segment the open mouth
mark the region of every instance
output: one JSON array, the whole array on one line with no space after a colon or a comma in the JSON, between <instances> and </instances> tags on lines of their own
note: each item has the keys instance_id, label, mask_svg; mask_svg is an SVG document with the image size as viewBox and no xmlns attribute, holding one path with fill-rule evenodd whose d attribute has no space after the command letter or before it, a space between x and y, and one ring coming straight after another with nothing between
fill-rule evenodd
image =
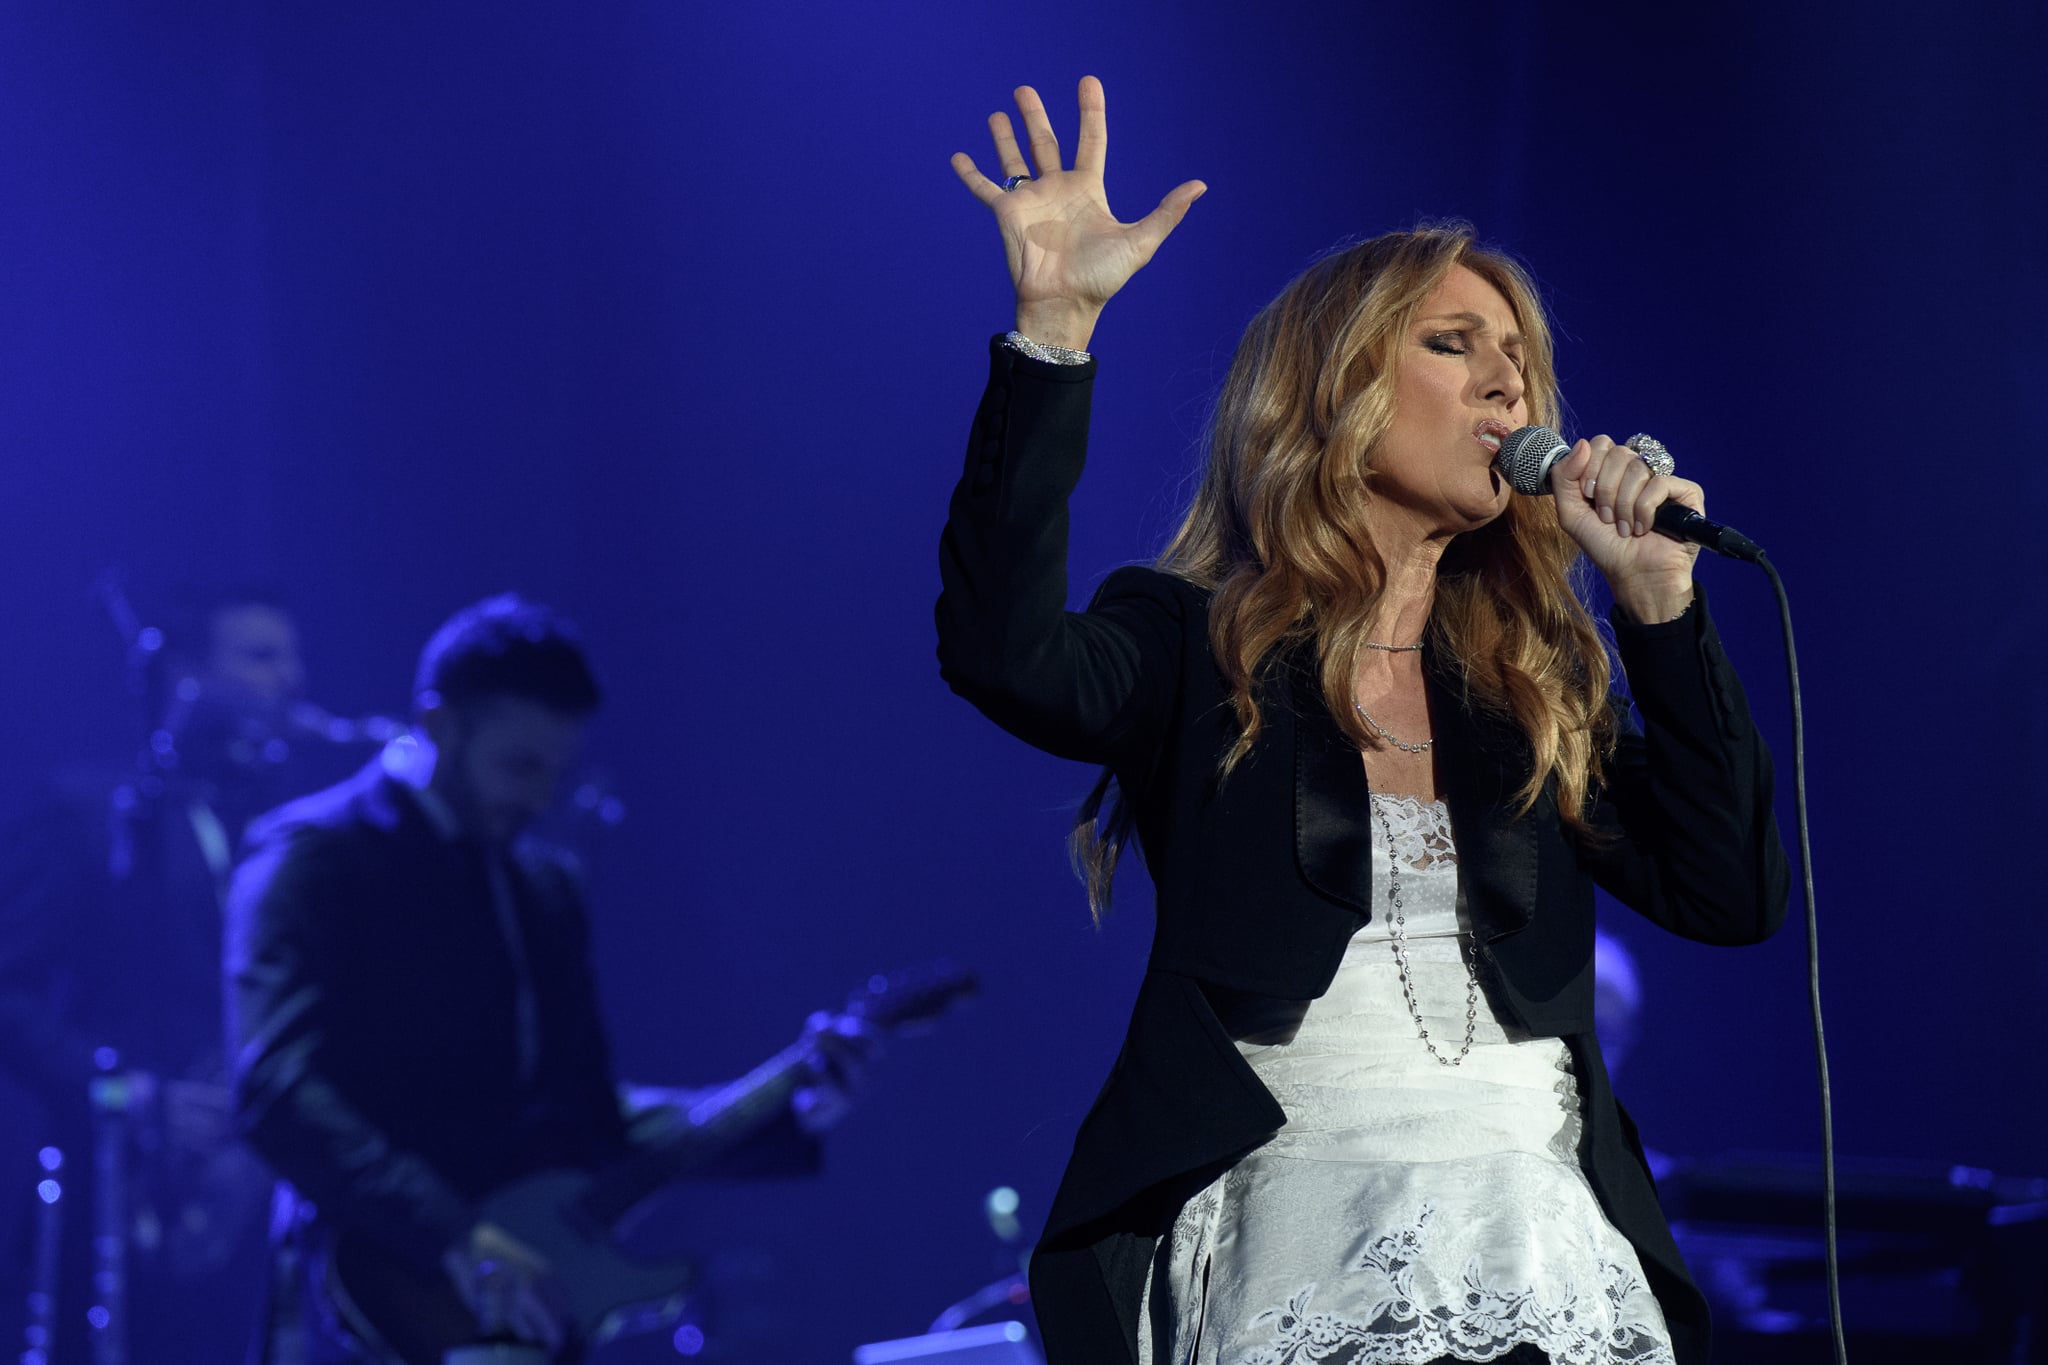
<instances>
[{"instance_id":1,"label":"open mouth","mask_svg":"<svg viewBox=\"0 0 2048 1365\"><path fill-rule=\"evenodd\" d=\"M1487 420L1475 428L1473 432L1474 438L1493 456L1497 456L1503 442L1512 432L1506 424L1496 420Z\"/></svg>"}]
</instances>

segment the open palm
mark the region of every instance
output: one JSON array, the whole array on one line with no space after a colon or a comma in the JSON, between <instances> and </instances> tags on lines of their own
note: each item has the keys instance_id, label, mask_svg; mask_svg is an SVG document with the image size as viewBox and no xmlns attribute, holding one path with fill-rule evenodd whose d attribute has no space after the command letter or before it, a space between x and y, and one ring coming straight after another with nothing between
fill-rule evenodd
<instances>
[{"instance_id":1,"label":"open palm","mask_svg":"<svg viewBox=\"0 0 2048 1365\"><path fill-rule=\"evenodd\" d=\"M1014 92L1032 153L1028 163L1005 112L991 114L989 123L1003 177L1030 177L1009 192L981 173L968 153L954 153L952 167L969 190L996 214L1021 314L1065 311L1092 324L1094 315L1151 257L1207 186L1192 180L1173 188L1153 211L1135 223L1120 223L1108 207L1103 178L1107 146L1106 105L1102 84L1093 76L1082 79L1079 89L1080 131L1072 169L1062 169L1060 148L1038 93L1027 85Z\"/></svg>"}]
</instances>

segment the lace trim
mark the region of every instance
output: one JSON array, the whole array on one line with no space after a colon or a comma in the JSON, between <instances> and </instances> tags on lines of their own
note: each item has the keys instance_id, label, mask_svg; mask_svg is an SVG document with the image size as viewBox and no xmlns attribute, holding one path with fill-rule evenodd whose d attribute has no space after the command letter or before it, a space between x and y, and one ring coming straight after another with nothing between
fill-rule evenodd
<instances>
[{"instance_id":1,"label":"lace trim","mask_svg":"<svg viewBox=\"0 0 2048 1365\"><path fill-rule=\"evenodd\" d=\"M1243 1365L1305 1365L1309 1362L1339 1362L1343 1365L1414 1365L1448 1355L1472 1361L1492 1361L1525 1343L1543 1350L1556 1365L1676 1365L1668 1342L1653 1325L1631 1315L1628 1303L1648 1291L1643 1281L1626 1268L1602 1260L1599 1298L1590 1301L1581 1286L1565 1285L1550 1302L1539 1300L1533 1288L1492 1283L1474 1258L1462 1273L1463 1295L1457 1304L1424 1306L1414 1296L1414 1265L1425 1253L1433 1207L1424 1204L1412 1226L1376 1240L1353 1268L1364 1273L1372 1299L1362 1321L1310 1311L1317 1284L1305 1284L1281 1310L1270 1310L1253 1320L1253 1328L1270 1325L1270 1344L1244 1358Z\"/></svg>"},{"instance_id":2,"label":"lace trim","mask_svg":"<svg viewBox=\"0 0 2048 1365\"><path fill-rule=\"evenodd\" d=\"M1549 1150L1560 1163L1575 1166L1579 1163L1579 1148L1583 1134L1583 1106L1580 1099L1574 1065L1568 1051L1559 1048L1556 1065L1560 1074L1553 1091L1559 1096L1560 1107L1566 1115L1565 1121L1550 1141Z\"/></svg>"},{"instance_id":3,"label":"lace trim","mask_svg":"<svg viewBox=\"0 0 2048 1365\"><path fill-rule=\"evenodd\" d=\"M1425 803L1412 796L1371 793L1370 798L1384 815L1391 830L1393 845L1392 854L1404 864L1420 870L1429 870L1439 866L1456 866L1457 859L1447 807L1441 800Z\"/></svg>"}]
</instances>

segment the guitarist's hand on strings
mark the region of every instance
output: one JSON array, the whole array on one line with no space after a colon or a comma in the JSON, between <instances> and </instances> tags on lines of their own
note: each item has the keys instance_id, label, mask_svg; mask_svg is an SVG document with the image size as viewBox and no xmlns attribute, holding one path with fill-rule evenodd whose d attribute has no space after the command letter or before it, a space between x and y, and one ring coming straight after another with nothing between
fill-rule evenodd
<instances>
[{"instance_id":1,"label":"guitarist's hand on strings","mask_svg":"<svg viewBox=\"0 0 2048 1365\"><path fill-rule=\"evenodd\" d=\"M495 1223L479 1222L464 1241L445 1252L442 1263L466 1305L475 1314L484 1338L505 1334L557 1351L564 1342L564 1329L553 1286L551 1267L544 1256Z\"/></svg>"},{"instance_id":2,"label":"guitarist's hand on strings","mask_svg":"<svg viewBox=\"0 0 2048 1365\"><path fill-rule=\"evenodd\" d=\"M881 1054L880 1030L853 1014L818 1011L809 1016L799 1042L805 1049L804 1067L811 1080L795 1092L791 1104L799 1125L809 1134L821 1134L839 1123L851 1109L869 1064Z\"/></svg>"}]
</instances>

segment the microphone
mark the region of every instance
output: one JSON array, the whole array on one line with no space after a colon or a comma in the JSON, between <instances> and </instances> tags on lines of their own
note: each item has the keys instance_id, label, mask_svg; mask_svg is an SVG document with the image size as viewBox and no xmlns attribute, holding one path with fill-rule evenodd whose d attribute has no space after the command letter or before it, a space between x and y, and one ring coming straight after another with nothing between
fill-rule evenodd
<instances>
[{"instance_id":1,"label":"microphone","mask_svg":"<svg viewBox=\"0 0 2048 1365\"><path fill-rule=\"evenodd\" d=\"M1527 426L1514 431L1501 442L1494 465L1517 493L1535 496L1548 495L1551 470L1572 448L1555 432L1543 426ZM1694 543L1728 557L1753 563L1761 561L1765 552L1755 542L1730 527L1717 523L1677 502L1666 502L1655 509L1653 529L1669 538Z\"/></svg>"}]
</instances>

